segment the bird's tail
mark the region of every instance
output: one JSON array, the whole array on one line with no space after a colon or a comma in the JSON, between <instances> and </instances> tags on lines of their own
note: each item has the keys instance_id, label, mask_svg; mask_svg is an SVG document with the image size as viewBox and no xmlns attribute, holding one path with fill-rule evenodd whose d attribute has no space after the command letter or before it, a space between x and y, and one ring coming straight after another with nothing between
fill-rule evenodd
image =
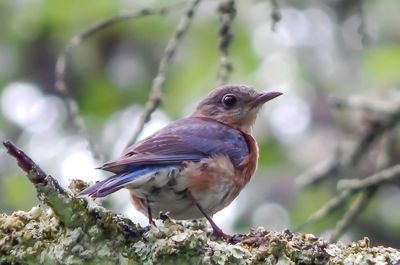
<instances>
[{"instance_id":1,"label":"bird's tail","mask_svg":"<svg viewBox=\"0 0 400 265\"><path fill-rule=\"evenodd\" d=\"M132 183L133 181L137 180L141 177L154 173L160 170L160 167L148 167L140 169L134 171L122 173L111 176L104 180L96 182L96 183L82 191L78 196L84 196L86 195L95 198L99 198L104 197L119 190L127 185Z\"/></svg>"}]
</instances>

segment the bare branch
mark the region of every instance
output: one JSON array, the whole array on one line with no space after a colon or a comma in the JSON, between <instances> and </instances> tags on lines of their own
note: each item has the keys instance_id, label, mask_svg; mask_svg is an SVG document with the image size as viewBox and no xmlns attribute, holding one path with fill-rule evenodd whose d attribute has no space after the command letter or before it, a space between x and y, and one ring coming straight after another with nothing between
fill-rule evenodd
<instances>
[{"instance_id":1,"label":"bare branch","mask_svg":"<svg viewBox=\"0 0 400 265\"><path fill-rule=\"evenodd\" d=\"M306 172L300 175L296 179L296 185L301 188L319 183L321 181L337 174L341 168L343 153L345 152L342 147L337 147L337 148L333 155L324 160L320 162L316 165Z\"/></svg>"},{"instance_id":2,"label":"bare branch","mask_svg":"<svg viewBox=\"0 0 400 265\"><path fill-rule=\"evenodd\" d=\"M362 158L366 155L373 144L377 141L387 132L392 130L400 121L400 109L397 107L391 107L391 112L387 112L378 120L370 121L368 128L363 133L357 141L354 147L348 150L343 150L340 148L333 158L322 162L317 165L309 171L299 176L297 182L303 187L309 185L313 185L332 176L333 174L337 175L345 169L347 169L356 166ZM362 107L370 110L377 104L367 104L364 100ZM352 105L351 101L343 101L341 107L346 102L348 106ZM382 108L378 108L378 111L382 111Z\"/></svg>"},{"instance_id":3,"label":"bare branch","mask_svg":"<svg viewBox=\"0 0 400 265\"><path fill-rule=\"evenodd\" d=\"M89 207L86 200L74 197L71 193L62 188L54 178L47 174L27 155L10 141L6 141L2 143L6 148L9 154L15 157L21 169L26 173L28 178L34 185L37 191L37 196L41 202L45 203L52 209L54 214L65 227L72 228L82 228L96 224L111 231L117 232L131 236L140 236L144 230L136 226L127 218L116 215L106 211L99 207ZM109 224L110 219L116 222Z\"/></svg>"},{"instance_id":4,"label":"bare branch","mask_svg":"<svg viewBox=\"0 0 400 265\"><path fill-rule=\"evenodd\" d=\"M337 223L336 234L333 238L334 240L341 235L348 227L352 223L351 220L355 219L361 213L362 209L369 201L372 197L373 192L370 195L368 191L378 189L381 184L391 181L400 176L400 166L399 164L392 167L382 170L371 176L361 180L349 180L347 179L339 181L337 186L338 190L341 190L340 194L333 198L311 216L299 229L302 229L311 225L322 219L335 211L345 204L343 203L348 200L350 196L358 192L367 193L371 196L363 197L362 203L354 203L339 222ZM390 160L382 159L377 161L377 168L381 169L387 166ZM389 139L385 145L385 151L381 154L388 152L391 142Z\"/></svg>"},{"instance_id":5,"label":"bare branch","mask_svg":"<svg viewBox=\"0 0 400 265\"><path fill-rule=\"evenodd\" d=\"M222 55L220 59L220 63L218 73L218 79L220 84L225 84L229 79L229 77L233 69L232 63L229 57L229 47L231 43L233 38L233 34L231 30L232 24L236 14L235 0L221 0L219 5L218 10L220 17L220 22L219 35L220 39L219 44L219 49Z\"/></svg>"},{"instance_id":6,"label":"bare branch","mask_svg":"<svg viewBox=\"0 0 400 265\"><path fill-rule=\"evenodd\" d=\"M47 176L44 171L27 156L23 151L19 149L10 141L4 141L3 144L7 150L7 152L17 160L19 166L25 173L29 174L29 178L32 183L37 184L39 183L46 184L46 178Z\"/></svg>"},{"instance_id":7,"label":"bare branch","mask_svg":"<svg viewBox=\"0 0 400 265\"><path fill-rule=\"evenodd\" d=\"M331 97L330 102L332 106L338 109L342 109L359 110L368 113L372 113L385 115L389 115L397 111L400 101L396 99L391 102L386 101L388 100L377 101L379 100L372 100L369 98L363 98L350 96L345 98L341 97Z\"/></svg>"},{"instance_id":8,"label":"bare branch","mask_svg":"<svg viewBox=\"0 0 400 265\"><path fill-rule=\"evenodd\" d=\"M359 180L354 180L344 179L339 181L336 187L340 190L348 190L357 191L366 189L386 183L392 181L397 178L400 178L400 164L397 164L397 165L381 171L369 177Z\"/></svg>"},{"instance_id":9,"label":"bare branch","mask_svg":"<svg viewBox=\"0 0 400 265\"><path fill-rule=\"evenodd\" d=\"M168 42L164 53L163 57L160 62L157 75L153 80L152 86L149 97L148 101L146 102L145 109L140 118L136 128L132 135L130 140L127 145L128 146L136 142L145 125L150 119L153 112L157 109L160 104L162 100L163 91L165 83L167 71L170 65L172 59L179 45L188 29L200 0L192 0L189 5L184 15L180 20L172 37Z\"/></svg>"},{"instance_id":10,"label":"bare branch","mask_svg":"<svg viewBox=\"0 0 400 265\"><path fill-rule=\"evenodd\" d=\"M67 113L72 126L78 132L85 136L88 141L93 154L99 159L95 145L90 140L85 122L79 114L79 107L76 101L72 97L69 92L69 90L65 80L67 59L73 49L92 36L97 33L120 22L126 21L131 19L138 18L150 15L163 15L170 11L172 7L182 4L181 2L177 4L159 8L147 9L148 8L127 12L121 12L120 14L96 23L77 35L73 37L65 47L58 57L56 62L55 71L56 78L55 89L66 103Z\"/></svg>"},{"instance_id":11,"label":"bare branch","mask_svg":"<svg viewBox=\"0 0 400 265\"><path fill-rule=\"evenodd\" d=\"M346 190L344 191L343 191L338 195L331 199L322 207L310 216L305 223L296 229L296 231L298 231L303 230L303 229L312 225L318 221L324 218L340 208L348 198L350 196L354 193L350 192L352 191Z\"/></svg>"},{"instance_id":12,"label":"bare branch","mask_svg":"<svg viewBox=\"0 0 400 265\"><path fill-rule=\"evenodd\" d=\"M373 187L361 192L361 193L352 204L349 209L345 214L340 221L338 221L334 232L333 233L330 238L330 242L336 242L345 231L353 224L355 220L361 213L366 207L371 199L372 196L376 193L377 189L377 187Z\"/></svg>"},{"instance_id":13,"label":"bare branch","mask_svg":"<svg viewBox=\"0 0 400 265\"><path fill-rule=\"evenodd\" d=\"M77 35L72 38L58 57L56 63L55 71L56 75L56 81L55 88L62 96L67 97L69 96L68 88L65 82L65 77L67 58L70 53L72 49L78 46L84 41L93 35L103 30L120 22L136 18L138 18L150 15L162 15L166 14L170 10L172 6L150 9L145 8L145 9L138 10L127 12L121 12L120 14L96 23Z\"/></svg>"},{"instance_id":14,"label":"bare branch","mask_svg":"<svg viewBox=\"0 0 400 265\"><path fill-rule=\"evenodd\" d=\"M275 31L278 23L282 18L281 11L280 13L280 8L278 3L277 0L271 0L272 5L271 20L272 18L271 30L274 31Z\"/></svg>"},{"instance_id":15,"label":"bare branch","mask_svg":"<svg viewBox=\"0 0 400 265\"><path fill-rule=\"evenodd\" d=\"M368 44L369 40L369 38L366 27L366 20L365 13L364 8L365 10L364 4L364 0L358 0L357 3L357 7L359 15L360 20L360 24L358 28L358 34L359 34L361 38L361 42L364 47Z\"/></svg>"}]
</instances>

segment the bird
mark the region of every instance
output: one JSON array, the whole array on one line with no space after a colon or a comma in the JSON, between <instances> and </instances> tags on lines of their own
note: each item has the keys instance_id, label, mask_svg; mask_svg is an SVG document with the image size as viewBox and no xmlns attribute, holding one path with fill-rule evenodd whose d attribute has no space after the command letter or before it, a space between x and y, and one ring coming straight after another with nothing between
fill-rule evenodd
<instances>
[{"instance_id":1,"label":"bird","mask_svg":"<svg viewBox=\"0 0 400 265\"><path fill-rule=\"evenodd\" d=\"M167 212L169 217L178 220L195 219L205 217L210 224L216 237L229 238L215 223L212 219L213 215L227 206L235 199L250 180L257 168L258 156L258 144L251 134L251 129L263 104L283 94L275 91L259 92L250 86L237 84L230 84L217 87L201 100L192 114L187 117L177 120L144 139L127 148L118 159L107 162L98 168L115 174L105 179L97 182L82 191L79 196L88 196L94 198L104 197L123 188L128 188L133 206L149 218L149 223L154 224L153 217L161 212Z\"/></svg>"}]
</instances>

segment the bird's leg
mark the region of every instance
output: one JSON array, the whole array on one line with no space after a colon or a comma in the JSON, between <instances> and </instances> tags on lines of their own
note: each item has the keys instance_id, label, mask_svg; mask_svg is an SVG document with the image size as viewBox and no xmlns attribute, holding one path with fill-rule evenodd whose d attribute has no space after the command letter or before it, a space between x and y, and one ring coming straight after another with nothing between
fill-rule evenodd
<instances>
[{"instance_id":1,"label":"bird's leg","mask_svg":"<svg viewBox=\"0 0 400 265\"><path fill-rule=\"evenodd\" d=\"M223 238L228 239L230 238L230 236L224 233L215 223L212 219L205 211L202 207L195 199L189 190L188 189L187 195L188 193L188 196L194 203L200 211L203 214L210 224L213 230L213 235L219 238Z\"/></svg>"},{"instance_id":2,"label":"bird's leg","mask_svg":"<svg viewBox=\"0 0 400 265\"><path fill-rule=\"evenodd\" d=\"M149 225L155 225L155 223L152 217L152 213L149 200L147 196L146 199L146 204L148 216L149 221Z\"/></svg>"}]
</instances>

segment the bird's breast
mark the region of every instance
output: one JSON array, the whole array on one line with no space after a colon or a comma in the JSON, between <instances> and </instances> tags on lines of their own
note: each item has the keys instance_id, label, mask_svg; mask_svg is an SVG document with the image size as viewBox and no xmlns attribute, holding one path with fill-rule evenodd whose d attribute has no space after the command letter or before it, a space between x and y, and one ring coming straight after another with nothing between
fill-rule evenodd
<instances>
[{"instance_id":1,"label":"bird's breast","mask_svg":"<svg viewBox=\"0 0 400 265\"><path fill-rule=\"evenodd\" d=\"M179 166L161 170L154 176L148 176L141 181L141 185L130 188L132 198L135 205L141 211L146 214L146 201L150 202L150 207L154 216L158 215L160 211L169 212L171 217L175 219L192 219L202 217L201 213L188 195L188 191L207 213L211 215L223 209L233 201L248 182L255 171L257 166L258 152L257 144L251 135L244 134L249 147L249 153L239 165L235 165L227 155L215 155L202 159L197 162L184 162Z\"/></svg>"},{"instance_id":2,"label":"bird's breast","mask_svg":"<svg viewBox=\"0 0 400 265\"><path fill-rule=\"evenodd\" d=\"M257 143L255 139L249 134L245 133L243 133L249 148L249 153L247 157L243 160L237 169L238 170L238 174L236 175L240 176L240 181L242 181L244 186L245 185L246 185L254 174L257 168L259 152Z\"/></svg>"}]
</instances>

